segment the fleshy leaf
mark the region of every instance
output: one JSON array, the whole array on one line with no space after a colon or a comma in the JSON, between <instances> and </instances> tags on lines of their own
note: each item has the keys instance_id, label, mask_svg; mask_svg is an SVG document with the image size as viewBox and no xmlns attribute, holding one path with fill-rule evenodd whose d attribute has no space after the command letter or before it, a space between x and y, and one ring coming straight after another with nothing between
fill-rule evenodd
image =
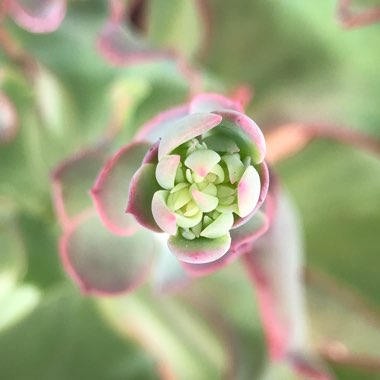
<instances>
[{"instance_id":1,"label":"fleshy leaf","mask_svg":"<svg viewBox=\"0 0 380 380\"><path fill-rule=\"evenodd\" d=\"M201 211L198 211L195 215L189 216L184 216L180 214L176 213L177 225L181 227L186 229L194 227L202 220L202 217L203 215Z\"/></svg>"},{"instance_id":2,"label":"fleshy leaf","mask_svg":"<svg viewBox=\"0 0 380 380\"><path fill-rule=\"evenodd\" d=\"M231 237L231 246L228 252L220 258L212 262L204 264L192 264L183 262L182 265L188 274L193 277L205 276L215 272L237 259L238 257L247 252L250 246L256 239L260 237L267 231L269 226L268 217L262 213L259 212L252 216L250 220L243 225L230 231Z\"/></svg>"},{"instance_id":3,"label":"fleshy leaf","mask_svg":"<svg viewBox=\"0 0 380 380\"><path fill-rule=\"evenodd\" d=\"M111 21L108 21L105 25L100 34L97 43L100 52L111 64L119 66L127 66L140 63L166 59L170 57L168 54L155 49L147 44L141 37L137 35L129 28L119 23Z\"/></svg>"},{"instance_id":4,"label":"fleshy leaf","mask_svg":"<svg viewBox=\"0 0 380 380\"><path fill-rule=\"evenodd\" d=\"M313 361L308 361L309 353L309 339L306 324L306 312L304 302L304 296L302 288L302 241L298 218L292 204L285 195L281 194L278 199L276 213L274 217L274 222L266 234L255 242L251 251L243 256L243 261L250 276L256 287L260 311L267 337L270 356L274 360L285 360L297 372L303 375L313 375L313 379L329 379L322 369L318 368ZM297 357L302 358L302 366L293 359Z\"/></svg>"},{"instance_id":5,"label":"fleshy leaf","mask_svg":"<svg viewBox=\"0 0 380 380\"><path fill-rule=\"evenodd\" d=\"M26 29L32 32L39 33L47 33L56 30L60 25L66 13L66 0L12 0L10 3L10 11L17 24Z\"/></svg>"},{"instance_id":6,"label":"fleshy leaf","mask_svg":"<svg viewBox=\"0 0 380 380\"><path fill-rule=\"evenodd\" d=\"M166 203L169 192L165 190L158 190L153 196L151 207L153 217L159 227L165 232L171 235L175 235L177 231L176 216L168 207ZM146 206L149 207L149 205Z\"/></svg>"},{"instance_id":7,"label":"fleshy leaf","mask_svg":"<svg viewBox=\"0 0 380 380\"><path fill-rule=\"evenodd\" d=\"M192 185L191 188L191 194L194 201L202 212L209 212L213 210L217 207L219 201L217 197L215 196L209 195L203 192L199 191L196 187L196 185Z\"/></svg>"},{"instance_id":8,"label":"fleshy leaf","mask_svg":"<svg viewBox=\"0 0 380 380\"><path fill-rule=\"evenodd\" d=\"M141 225L156 232L162 232L161 228L157 225L152 213L152 200L155 192L161 189L155 178L156 164L143 164L138 170L133 177L130 185L129 198L126 212L132 214Z\"/></svg>"},{"instance_id":9,"label":"fleshy leaf","mask_svg":"<svg viewBox=\"0 0 380 380\"><path fill-rule=\"evenodd\" d=\"M168 241L169 248L178 259L187 263L198 264L208 263L216 260L223 256L229 249L231 242L231 238L229 234L228 234L216 239L209 239L201 237L191 240L186 239L179 235L170 237Z\"/></svg>"},{"instance_id":10,"label":"fleshy leaf","mask_svg":"<svg viewBox=\"0 0 380 380\"><path fill-rule=\"evenodd\" d=\"M184 117L188 114L188 106L186 105L173 108L159 114L141 127L136 135L135 140L139 141L144 140L149 141L153 143L160 139L164 133L169 133L172 131L172 127L176 122Z\"/></svg>"},{"instance_id":11,"label":"fleshy leaf","mask_svg":"<svg viewBox=\"0 0 380 380\"><path fill-rule=\"evenodd\" d=\"M158 156L160 160L164 155L168 154L178 146L210 130L219 124L222 119L220 116L213 114L200 113L189 115L173 123L169 131L168 129L162 136L162 139L159 148Z\"/></svg>"},{"instance_id":12,"label":"fleshy leaf","mask_svg":"<svg viewBox=\"0 0 380 380\"><path fill-rule=\"evenodd\" d=\"M244 114L236 111L222 110L224 111L214 111L215 114L222 116L223 120L214 131L223 134L235 141L244 155L252 156L254 163L260 163L264 160L266 152L266 145L264 137L260 129L253 120Z\"/></svg>"},{"instance_id":13,"label":"fleshy leaf","mask_svg":"<svg viewBox=\"0 0 380 380\"><path fill-rule=\"evenodd\" d=\"M211 134L211 135L204 138L203 140L206 144L209 149L214 151L230 153L236 153L240 151L239 147L238 147L234 141L230 139L225 136L215 134Z\"/></svg>"},{"instance_id":14,"label":"fleshy leaf","mask_svg":"<svg viewBox=\"0 0 380 380\"><path fill-rule=\"evenodd\" d=\"M197 150L190 154L185 160L184 164L194 172L200 176L205 177L210 171L221 159L219 155L215 152L206 148L205 150Z\"/></svg>"},{"instance_id":15,"label":"fleshy leaf","mask_svg":"<svg viewBox=\"0 0 380 380\"><path fill-rule=\"evenodd\" d=\"M156 178L158 183L164 188L169 190L173 188L177 169L179 165L180 161L180 155L169 155L165 156L158 162L156 170Z\"/></svg>"},{"instance_id":16,"label":"fleshy leaf","mask_svg":"<svg viewBox=\"0 0 380 380\"><path fill-rule=\"evenodd\" d=\"M253 243L256 239L265 233L268 229L270 225L270 217L268 214L269 210L266 209L264 214L261 210L256 213L245 223L238 227L231 230L231 236L232 240L230 253L228 253L231 259L236 257L240 255L239 248L245 245ZM271 207L265 204L266 208Z\"/></svg>"},{"instance_id":17,"label":"fleshy leaf","mask_svg":"<svg viewBox=\"0 0 380 380\"><path fill-rule=\"evenodd\" d=\"M245 171L238 184L237 191L237 195L239 214L240 217L245 217L251 213L254 209L259 199L260 193L261 192L260 179L259 175L256 170L253 166L248 166Z\"/></svg>"},{"instance_id":18,"label":"fleshy leaf","mask_svg":"<svg viewBox=\"0 0 380 380\"><path fill-rule=\"evenodd\" d=\"M173 51L179 55L191 58L199 49L204 41L206 28L202 15L200 14L201 8L200 4L196 1L169 0L171 1L162 0L156 0L151 2L148 13L147 32L147 37L157 46L162 46Z\"/></svg>"},{"instance_id":19,"label":"fleshy leaf","mask_svg":"<svg viewBox=\"0 0 380 380\"><path fill-rule=\"evenodd\" d=\"M131 291L142 283L148 273L155 249L153 236L149 231L142 229L127 237L116 236L103 226L96 214L91 213L67 230L62 237L60 247L62 260L66 270L84 293L103 295L119 293Z\"/></svg>"},{"instance_id":20,"label":"fleshy leaf","mask_svg":"<svg viewBox=\"0 0 380 380\"><path fill-rule=\"evenodd\" d=\"M255 167L258 172L260 179L261 188L258 200L254 208L251 213L250 213L245 217L241 218L241 217L236 218L234 225L234 228L238 227L242 225L254 215L259 209L267 198L269 187L269 183L272 182L271 189L273 190L272 193L276 192L277 184L277 180L273 173L270 173L266 162L262 162L259 166Z\"/></svg>"},{"instance_id":21,"label":"fleshy leaf","mask_svg":"<svg viewBox=\"0 0 380 380\"><path fill-rule=\"evenodd\" d=\"M240 112L245 112L239 103L218 94L212 93L206 93L195 96L190 105L190 113L197 113L210 112L224 110L232 110Z\"/></svg>"},{"instance_id":22,"label":"fleshy leaf","mask_svg":"<svg viewBox=\"0 0 380 380\"><path fill-rule=\"evenodd\" d=\"M167 243L168 236L164 234L161 234L156 236L156 242L159 238L160 251L155 263L153 277L153 286L156 291L164 293L177 290L188 284L191 280L178 260L168 248Z\"/></svg>"},{"instance_id":23,"label":"fleshy leaf","mask_svg":"<svg viewBox=\"0 0 380 380\"><path fill-rule=\"evenodd\" d=\"M226 214L222 214L218 217L202 231L200 235L204 237L212 239L221 237L229 232L234 222L234 218L232 213L228 213Z\"/></svg>"},{"instance_id":24,"label":"fleshy leaf","mask_svg":"<svg viewBox=\"0 0 380 380\"><path fill-rule=\"evenodd\" d=\"M91 199L89 194L89 190L93 183L105 160L105 153L101 149L85 151L68 159L55 169L52 176L53 182L53 198L54 204L59 221L64 226L68 224L79 215L91 207Z\"/></svg>"},{"instance_id":25,"label":"fleshy leaf","mask_svg":"<svg viewBox=\"0 0 380 380\"><path fill-rule=\"evenodd\" d=\"M96 208L104 224L114 233L120 235L127 235L133 232L136 227L136 223L131 215L127 215L125 211L128 201L129 188L132 177L140 166L145 154L149 148L149 144L141 142L137 143L132 143L122 148L108 161L99 175L91 192Z\"/></svg>"}]
</instances>

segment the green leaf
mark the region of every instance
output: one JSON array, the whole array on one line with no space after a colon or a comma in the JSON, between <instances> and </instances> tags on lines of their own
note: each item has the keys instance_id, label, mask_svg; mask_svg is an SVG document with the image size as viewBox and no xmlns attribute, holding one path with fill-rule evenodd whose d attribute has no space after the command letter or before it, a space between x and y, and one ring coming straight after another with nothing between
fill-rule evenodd
<instances>
[{"instance_id":1,"label":"green leaf","mask_svg":"<svg viewBox=\"0 0 380 380\"><path fill-rule=\"evenodd\" d=\"M123 339L110 329L99 315L91 300L80 297L76 292L63 287L47 295L37 308L19 323L6 330L0 331L0 354L1 360L0 377L4 379L25 380L39 380L43 379L68 380L90 379L94 380L157 379L155 364L151 358L140 350L129 340Z\"/></svg>"},{"instance_id":2,"label":"green leaf","mask_svg":"<svg viewBox=\"0 0 380 380\"><path fill-rule=\"evenodd\" d=\"M380 301L378 286L379 241L380 209L380 161L375 157L349 147L330 142L320 141L314 143L303 152L279 165L278 169L298 206L303 219L306 237L307 262L320 269L345 283L354 284L357 291L379 307Z\"/></svg>"},{"instance_id":3,"label":"green leaf","mask_svg":"<svg viewBox=\"0 0 380 380\"><path fill-rule=\"evenodd\" d=\"M189 380L193 379L202 380L220 378L220 374L225 373L230 358L226 354L225 347L212 323L204 318L197 309L190 306L188 302L178 299L165 296L155 296L142 289L139 293L116 299L103 299L99 301L101 309L113 327L124 336L128 337L132 335L144 343L148 351L152 353L162 364L167 366L179 380Z\"/></svg>"},{"instance_id":4,"label":"green leaf","mask_svg":"<svg viewBox=\"0 0 380 380\"><path fill-rule=\"evenodd\" d=\"M148 38L157 45L177 51L189 58L199 51L204 40L206 32L202 17L200 13L201 9L197 1L177 0L172 0L169 2L165 0L153 0L150 6L148 17Z\"/></svg>"}]
</instances>

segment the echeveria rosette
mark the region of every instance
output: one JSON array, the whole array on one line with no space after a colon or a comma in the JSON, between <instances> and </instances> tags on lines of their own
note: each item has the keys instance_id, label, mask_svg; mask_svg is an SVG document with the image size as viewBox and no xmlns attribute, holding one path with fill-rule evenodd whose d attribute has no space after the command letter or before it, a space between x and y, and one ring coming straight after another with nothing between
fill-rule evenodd
<instances>
[{"instance_id":1,"label":"echeveria rosette","mask_svg":"<svg viewBox=\"0 0 380 380\"><path fill-rule=\"evenodd\" d=\"M265 143L263 135L255 123L244 114L240 104L217 94L203 94L197 96L188 104L163 112L144 125L131 143L123 147L108 161L99 175L92 192L96 208L105 226L117 235L124 235L127 240L136 226L136 221L146 229L163 234L167 241L170 252L177 258L187 272L192 275L207 274L228 263L242 253L241 247L247 245L267 230L268 224L265 214L258 210L264 201L268 190L269 180L267 167L264 162L265 152Z\"/></svg>"}]
</instances>

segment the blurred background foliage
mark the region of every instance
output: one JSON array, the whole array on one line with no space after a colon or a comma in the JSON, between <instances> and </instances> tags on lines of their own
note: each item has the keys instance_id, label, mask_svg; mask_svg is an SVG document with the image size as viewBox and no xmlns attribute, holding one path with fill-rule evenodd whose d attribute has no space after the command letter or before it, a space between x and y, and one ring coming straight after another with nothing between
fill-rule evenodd
<instances>
[{"instance_id":1,"label":"blurred background foliage","mask_svg":"<svg viewBox=\"0 0 380 380\"><path fill-rule=\"evenodd\" d=\"M173 62L161 62L117 68L106 62L96 48L96 39L107 17L107 5L104 0L69 1L67 14L60 28L53 33L40 35L28 33L8 19L0 26L11 34L18 45L39 62L31 68L11 59L4 49L0 49L0 88L15 105L20 127L16 137L0 146L0 378L5 380L82 379L157 379L173 370L180 379L218 379L230 376L234 379L296 379L285 367L267 364L263 334L252 290L237 263L208 278L198 280L178 295L154 296L147 285L132 295L110 299L83 298L63 273L58 254L59 227L52 207L50 177L52 169L66 157L101 142L112 128L115 114L120 116L122 130L113 147L124 144L144 122L163 109L187 100L188 84ZM208 88L228 93L241 84L249 84L255 93L247 112L265 131L276 125L297 121L323 122L347 126L380 137L380 24L349 31L342 29L334 17L336 3L332 0L318 2L266 0L209 0L207 23L202 23L192 1L153 0L149 2L147 36L153 44L178 49L202 69ZM276 170L298 206L303 219L306 244L306 284L312 334L315 343L329 361L338 379L380 379L380 163L374 155L332 142L317 141L295 156L276 165ZM378 1L358 1L358 7L374 6Z\"/></svg>"}]
</instances>

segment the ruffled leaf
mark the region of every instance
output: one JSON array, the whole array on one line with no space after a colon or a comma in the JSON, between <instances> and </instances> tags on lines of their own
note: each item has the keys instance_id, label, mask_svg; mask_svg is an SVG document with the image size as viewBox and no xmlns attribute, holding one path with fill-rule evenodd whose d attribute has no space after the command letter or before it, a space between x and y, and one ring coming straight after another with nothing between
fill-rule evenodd
<instances>
[{"instance_id":1,"label":"ruffled leaf","mask_svg":"<svg viewBox=\"0 0 380 380\"><path fill-rule=\"evenodd\" d=\"M178 259L187 263L200 264L211 262L216 260L223 256L229 249L231 242L231 238L229 234L228 234L216 239L209 239L201 237L193 240L186 239L179 235L170 237L168 241L169 248Z\"/></svg>"},{"instance_id":2,"label":"ruffled leaf","mask_svg":"<svg viewBox=\"0 0 380 380\"><path fill-rule=\"evenodd\" d=\"M95 214L90 214L68 229L64 234L61 240L60 249L62 260L66 270L84 293L103 295L120 293L130 291L140 285L147 276L155 250L153 236L149 231L141 229L134 234L127 237L118 237L108 231Z\"/></svg>"},{"instance_id":3,"label":"ruffled leaf","mask_svg":"<svg viewBox=\"0 0 380 380\"><path fill-rule=\"evenodd\" d=\"M60 25L66 13L66 0L14 0L10 2L10 11L16 23L22 27L32 32L39 33L47 33L56 30Z\"/></svg>"}]
</instances>

